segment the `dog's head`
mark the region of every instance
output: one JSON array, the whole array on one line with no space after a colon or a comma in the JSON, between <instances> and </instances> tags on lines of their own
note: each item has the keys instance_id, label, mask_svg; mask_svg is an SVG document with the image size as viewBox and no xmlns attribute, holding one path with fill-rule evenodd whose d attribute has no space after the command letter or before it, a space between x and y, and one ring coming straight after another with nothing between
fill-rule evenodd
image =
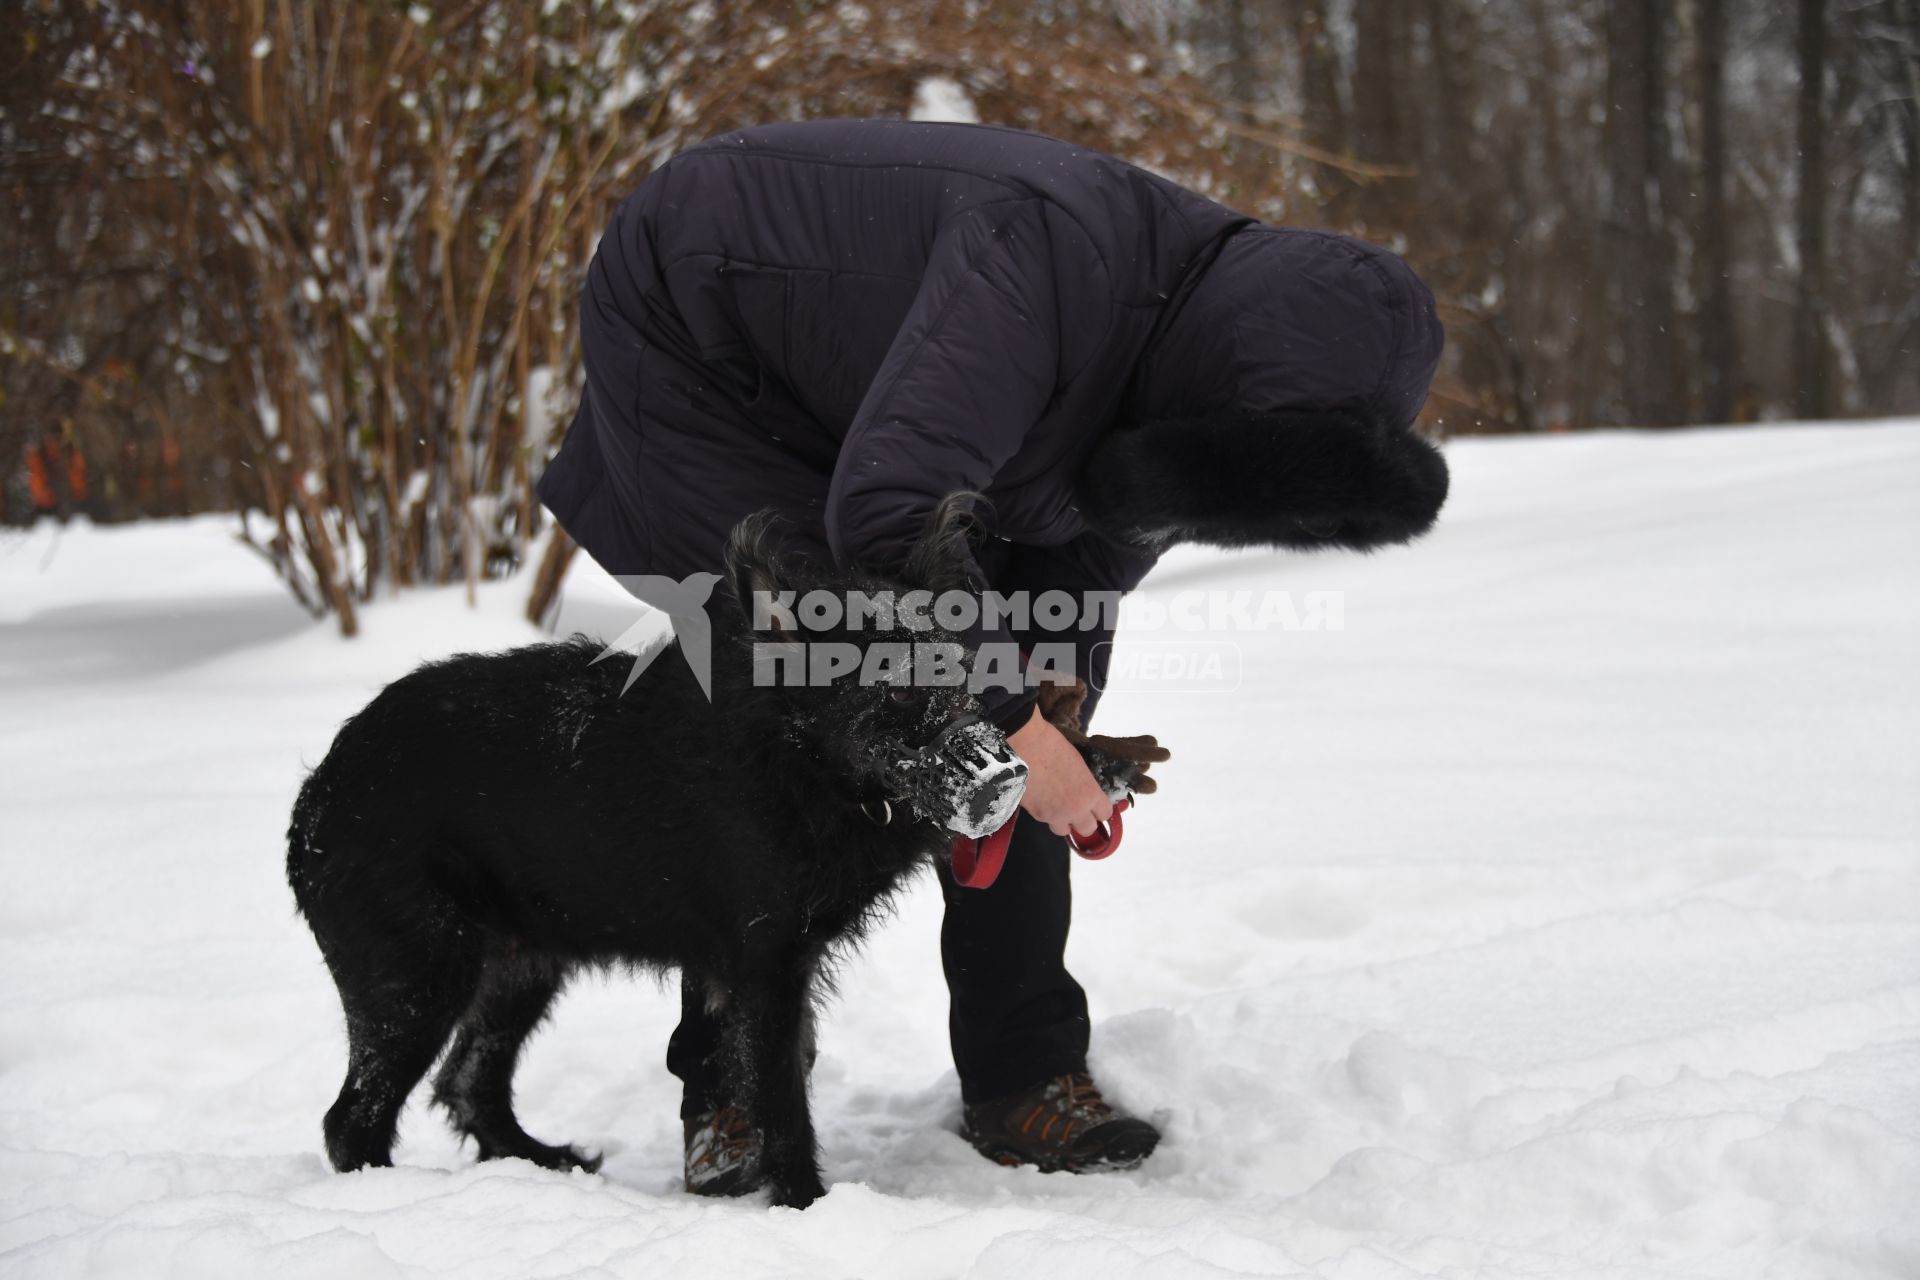
<instances>
[{"instance_id":1,"label":"dog's head","mask_svg":"<svg viewBox=\"0 0 1920 1280\"><path fill-rule=\"evenodd\" d=\"M754 685L778 701L782 722L875 822L921 821L974 837L988 835L1013 817L1024 791L1027 771L968 686L974 655L952 623L951 593L972 593L967 547L972 495L961 494L942 502L898 573L842 572L780 553L774 519L763 513L740 523L729 540L726 562L729 584L752 656Z\"/></svg>"}]
</instances>

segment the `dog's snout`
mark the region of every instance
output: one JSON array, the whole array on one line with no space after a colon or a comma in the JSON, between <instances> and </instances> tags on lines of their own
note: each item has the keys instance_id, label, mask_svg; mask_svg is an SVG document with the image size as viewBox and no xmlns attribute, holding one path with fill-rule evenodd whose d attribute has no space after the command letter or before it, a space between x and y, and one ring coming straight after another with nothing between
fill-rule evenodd
<instances>
[{"instance_id":1,"label":"dog's snout","mask_svg":"<svg viewBox=\"0 0 1920 1280\"><path fill-rule=\"evenodd\" d=\"M923 793L928 801L922 811L959 834L979 839L999 829L1014 816L1027 784L1028 769L999 730L984 720L971 719L950 725L932 745L922 771Z\"/></svg>"}]
</instances>

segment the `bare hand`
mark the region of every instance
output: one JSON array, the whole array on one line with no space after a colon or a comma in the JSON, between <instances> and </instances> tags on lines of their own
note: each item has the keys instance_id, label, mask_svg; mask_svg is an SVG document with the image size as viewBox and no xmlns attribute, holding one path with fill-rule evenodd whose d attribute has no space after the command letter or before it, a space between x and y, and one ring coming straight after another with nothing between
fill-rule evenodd
<instances>
[{"instance_id":1,"label":"bare hand","mask_svg":"<svg viewBox=\"0 0 1920 1280\"><path fill-rule=\"evenodd\" d=\"M1024 726L1009 736L1009 743L1030 770L1021 808L1037 820L1046 824L1056 835L1067 836L1070 831L1091 836L1112 813L1112 804L1076 749L1050 722L1036 712Z\"/></svg>"}]
</instances>

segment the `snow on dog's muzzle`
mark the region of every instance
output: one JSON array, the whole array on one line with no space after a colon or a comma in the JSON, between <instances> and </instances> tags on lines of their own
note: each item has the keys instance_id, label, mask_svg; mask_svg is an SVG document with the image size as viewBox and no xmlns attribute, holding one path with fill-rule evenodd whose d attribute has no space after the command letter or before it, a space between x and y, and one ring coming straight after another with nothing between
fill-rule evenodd
<instances>
[{"instance_id":1,"label":"snow on dog's muzzle","mask_svg":"<svg viewBox=\"0 0 1920 1280\"><path fill-rule=\"evenodd\" d=\"M923 816L942 822L950 831L980 839L1003 827L1015 815L1027 784L1028 767L1012 750L1003 733L978 716L963 716L947 724L935 739L920 750L906 771L912 805Z\"/></svg>"}]
</instances>

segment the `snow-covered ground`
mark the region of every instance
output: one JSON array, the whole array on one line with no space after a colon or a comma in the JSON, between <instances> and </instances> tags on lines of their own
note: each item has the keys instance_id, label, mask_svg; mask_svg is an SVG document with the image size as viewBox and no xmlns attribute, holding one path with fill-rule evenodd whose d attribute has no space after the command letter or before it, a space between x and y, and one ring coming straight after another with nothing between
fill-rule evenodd
<instances>
[{"instance_id":1,"label":"snow-covered ground","mask_svg":"<svg viewBox=\"0 0 1920 1280\"><path fill-rule=\"evenodd\" d=\"M220 518L115 530L42 528L0 541L0 1273L9 1276L543 1276L1200 1277L1914 1277L1920 1275L1920 422L1455 443L1455 497L1431 539L1372 558L1178 553L1149 582L1157 597L1203 588L1343 591L1344 629L1234 633L1245 666L1237 693L1115 692L1101 713L1109 732L1157 732L1177 753L1112 861L1078 867L1074 966L1094 1002L1094 1065L1111 1093L1165 1125L1166 1145L1138 1172L1076 1179L994 1167L961 1143L937 953L938 892L924 879L849 974L825 1032L815 1091L831 1194L804 1213L682 1195L675 1085L661 1063L676 1000L649 983L595 979L570 994L521 1072L521 1112L536 1135L606 1149L602 1174L558 1176L515 1161L476 1167L432 1112L408 1109L396 1168L336 1177L323 1164L318 1125L344 1068L336 998L282 878L284 818L298 782L343 717L420 657L534 638L514 614L524 585L417 595L367 610L365 639L348 645L300 614ZM569 623L613 633L634 619L618 591L583 567L569 590Z\"/></svg>"}]
</instances>

